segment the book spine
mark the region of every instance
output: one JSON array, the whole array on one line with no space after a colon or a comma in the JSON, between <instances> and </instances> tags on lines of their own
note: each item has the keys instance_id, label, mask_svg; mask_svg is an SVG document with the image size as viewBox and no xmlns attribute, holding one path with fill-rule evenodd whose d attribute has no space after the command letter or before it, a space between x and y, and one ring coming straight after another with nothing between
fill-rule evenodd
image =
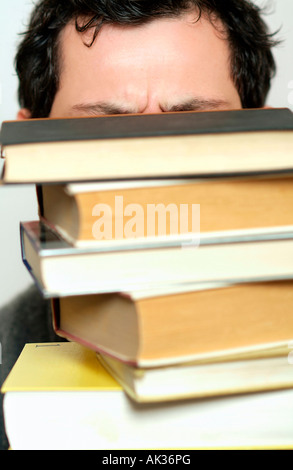
<instances>
[{"instance_id":1,"label":"book spine","mask_svg":"<svg viewBox=\"0 0 293 470\"><path fill-rule=\"evenodd\" d=\"M140 365L136 361L126 358L104 349L86 340L81 337L67 332L60 327L60 318L61 314L60 309L60 302L58 298L53 298L51 302L52 314L53 328L56 334L61 337L66 339L80 344L90 349L95 351L95 352L103 354L113 358L113 359L118 360L130 366L138 367Z\"/></svg>"}]
</instances>

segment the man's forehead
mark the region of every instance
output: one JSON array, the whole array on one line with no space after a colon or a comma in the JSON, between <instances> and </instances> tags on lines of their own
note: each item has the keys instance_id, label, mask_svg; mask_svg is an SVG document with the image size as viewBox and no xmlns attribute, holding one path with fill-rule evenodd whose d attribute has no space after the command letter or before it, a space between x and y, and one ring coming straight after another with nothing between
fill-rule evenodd
<instances>
[{"instance_id":1,"label":"man's forehead","mask_svg":"<svg viewBox=\"0 0 293 470\"><path fill-rule=\"evenodd\" d=\"M190 58L190 53L196 45L203 50L205 45L210 44L209 53L215 57L225 55L230 48L219 22L213 23L203 14L199 19L195 9L193 11L174 18L158 18L139 26L123 26L115 24L103 24L94 42L92 43L94 32L93 27L82 33L77 31L75 21L72 21L64 27L59 38L59 61L61 73L70 61L74 65L82 67L89 59L92 65L94 59L104 66L108 63L120 65L125 60L127 67L129 56L135 56L135 62L144 64L147 59L155 66L152 74L156 75L156 61L166 61L166 55L173 60L174 67L181 65L183 60ZM179 48L183 52L180 58L180 64L178 64L178 52ZM206 62L209 58L203 55L202 59Z\"/></svg>"},{"instance_id":2,"label":"man's forehead","mask_svg":"<svg viewBox=\"0 0 293 470\"><path fill-rule=\"evenodd\" d=\"M61 91L67 100L66 113L73 115L115 114L145 112L150 109L155 110L153 103L157 103L157 110L148 112L201 110L206 109L224 109L235 107L232 103L238 96L231 78L230 55L229 44L219 29L214 27L207 18L202 17L197 21L197 13L193 12L176 18L157 19L141 26L129 26L103 25L93 45L87 46L92 41L93 29L81 34L76 30L74 21L67 25L61 35L60 74L60 86L55 99Z\"/></svg>"}]
</instances>

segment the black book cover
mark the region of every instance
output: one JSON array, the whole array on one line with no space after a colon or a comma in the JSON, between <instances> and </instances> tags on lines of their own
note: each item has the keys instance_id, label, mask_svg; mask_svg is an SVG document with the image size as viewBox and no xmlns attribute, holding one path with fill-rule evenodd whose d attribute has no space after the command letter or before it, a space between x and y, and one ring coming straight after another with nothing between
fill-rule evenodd
<instances>
[{"instance_id":1,"label":"black book cover","mask_svg":"<svg viewBox=\"0 0 293 470\"><path fill-rule=\"evenodd\" d=\"M279 131L293 130L293 113L287 108L272 108L268 109L253 109L226 111L192 112L128 115L104 116L80 118L50 119L35 119L19 121L3 121L1 132L1 142L3 146L19 144L49 142L81 140L110 139L180 135L266 131Z\"/></svg>"}]
</instances>

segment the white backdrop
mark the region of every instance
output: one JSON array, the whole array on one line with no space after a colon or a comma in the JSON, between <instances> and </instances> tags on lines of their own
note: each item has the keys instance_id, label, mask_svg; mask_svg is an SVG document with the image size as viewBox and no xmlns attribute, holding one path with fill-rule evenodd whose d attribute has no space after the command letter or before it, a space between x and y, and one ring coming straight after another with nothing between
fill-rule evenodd
<instances>
[{"instance_id":1,"label":"white backdrop","mask_svg":"<svg viewBox=\"0 0 293 470\"><path fill-rule=\"evenodd\" d=\"M19 232L19 222L37 218L37 208L35 199L34 186L23 186L1 187L0 189L0 306L7 302L31 283L31 278L22 264L20 251ZM20 39L19 33L24 31L27 19L33 3L31 0L12 0L6 1L2 0L0 10L0 121L14 119L18 110L17 99L17 81L14 70L13 64L16 46ZM290 107L293 111L293 0L270 0L270 12L265 18L272 32L280 28L279 38L283 40L283 44L274 50L278 68L278 72L267 101L267 105L278 107ZM261 6L265 4L265 0L258 0L254 2Z\"/></svg>"}]
</instances>

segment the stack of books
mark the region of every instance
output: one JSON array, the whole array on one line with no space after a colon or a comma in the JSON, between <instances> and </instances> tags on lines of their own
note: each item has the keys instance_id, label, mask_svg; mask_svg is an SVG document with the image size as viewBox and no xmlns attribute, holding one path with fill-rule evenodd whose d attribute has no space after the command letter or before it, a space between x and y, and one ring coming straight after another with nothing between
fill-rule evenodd
<instances>
[{"instance_id":1,"label":"stack of books","mask_svg":"<svg viewBox=\"0 0 293 470\"><path fill-rule=\"evenodd\" d=\"M3 181L7 183L37 183L40 220L21 224L21 242L24 262L44 296L52 299L53 326L58 334L93 351L97 359L138 406L155 406L159 417L166 406L197 408L199 401L211 396L219 404L219 396L233 407L234 400L262 400L269 396L282 397L281 390L293 388L293 369L288 360L293 333L293 116L288 108L232 111L98 117L94 118L34 120L3 124L1 138L5 160Z\"/></svg>"}]
</instances>

